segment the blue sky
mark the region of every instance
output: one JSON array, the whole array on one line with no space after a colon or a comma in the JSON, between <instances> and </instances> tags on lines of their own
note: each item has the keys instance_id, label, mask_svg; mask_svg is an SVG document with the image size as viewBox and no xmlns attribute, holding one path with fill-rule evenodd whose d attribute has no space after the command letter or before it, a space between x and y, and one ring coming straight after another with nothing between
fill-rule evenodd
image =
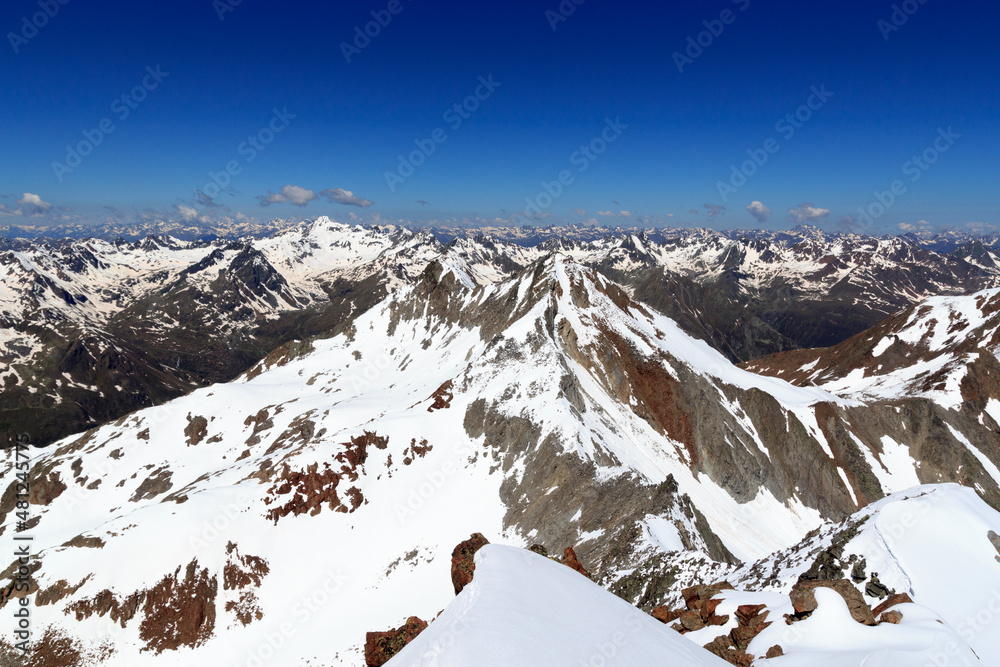
<instances>
[{"instance_id":1,"label":"blue sky","mask_svg":"<svg viewBox=\"0 0 1000 667\"><path fill-rule=\"evenodd\" d=\"M0 8L0 84L4 94L0 149L0 224L160 217L211 220L228 216L306 218L322 215L369 221L572 222L786 228L799 222L884 232L913 228L1000 224L1000 144L997 21L1000 11L993 3L894 2L765 2L758 0L650 3L566 0L316 2L241 0L183 0L167 3L64 0L8 0Z\"/></svg>"}]
</instances>

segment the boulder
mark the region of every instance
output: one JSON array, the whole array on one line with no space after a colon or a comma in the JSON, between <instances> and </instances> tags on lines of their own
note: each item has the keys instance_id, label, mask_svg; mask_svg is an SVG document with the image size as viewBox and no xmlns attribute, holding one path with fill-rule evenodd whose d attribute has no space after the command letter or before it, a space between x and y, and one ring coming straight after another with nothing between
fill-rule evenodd
<instances>
[{"instance_id":1,"label":"boulder","mask_svg":"<svg viewBox=\"0 0 1000 667\"><path fill-rule=\"evenodd\" d=\"M750 656L743 651L736 648L728 636L723 635L715 639L704 646L706 650L734 665L741 667L749 667L753 661L753 656Z\"/></svg>"},{"instance_id":2,"label":"boulder","mask_svg":"<svg viewBox=\"0 0 1000 667\"><path fill-rule=\"evenodd\" d=\"M767 659L784 656L783 648L779 645L775 645L770 647L766 653L765 656Z\"/></svg>"},{"instance_id":3,"label":"boulder","mask_svg":"<svg viewBox=\"0 0 1000 667\"><path fill-rule=\"evenodd\" d=\"M730 633L730 637L735 646L740 650L745 651L751 641L761 632L772 623L762 621L753 625L743 626L739 626L733 629Z\"/></svg>"},{"instance_id":4,"label":"boulder","mask_svg":"<svg viewBox=\"0 0 1000 667\"><path fill-rule=\"evenodd\" d=\"M490 542L480 533L471 534L470 539L462 542L455 547L452 554L451 575L456 596L472 581L475 567L474 558L475 552Z\"/></svg>"},{"instance_id":5,"label":"boulder","mask_svg":"<svg viewBox=\"0 0 1000 667\"><path fill-rule=\"evenodd\" d=\"M683 612L672 610L666 606L655 607L651 612L651 616L652 616L666 625L678 619Z\"/></svg>"},{"instance_id":6,"label":"boulder","mask_svg":"<svg viewBox=\"0 0 1000 667\"><path fill-rule=\"evenodd\" d=\"M818 607L814 593L815 589L821 587L829 588L839 593L846 603L854 620L865 625L875 625L876 621L871 609L865 601L862 595L848 580L831 580L799 581L792 589L790 597L797 617L802 618L814 611Z\"/></svg>"},{"instance_id":7,"label":"boulder","mask_svg":"<svg viewBox=\"0 0 1000 667\"><path fill-rule=\"evenodd\" d=\"M766 605L761 604L752 605L748 604L738 606L735 614L740 625L748 625L751 620L755 618L765 609Z\"/></svg>"},{"instance_id":8,"label":"boulder","mask_svg":"<svg viewBox=\"0 0 1000 667\"><path fill-rule=\"evenodd\" d=\"M706 625L698 611L688 610L690 611L683 612L679 617L680 624L683 629L682 632L699 630L707 626Z\"/></svg>"},{"instance_id":9,"label":"boulder","mask_svg":"<svg viewBox=\"0 0 1000 667\"><path fill-rule=\"evenodd\" d=\"M370 632L366 634L365 655L366 667L382 667L404 647L429 626L427 623L416 617L410 617L402 627L384 632Z\"/></svg>"},{"instance_id":10,"label":"boulder","mask_svg":"<svg viewBox=\"0 0 1000 667\"><path fill-rule=\"evenodd\" d=\"M899 611L895 610L890 610L883 613L879 619L879 623L899 624L903 617Z\"/></svg>"},{"instance_id":11,"label":"boulder","mask_svg":"<svg viewBox=\"0 0 1000 667\"><path fill-rule=\"evenodd\" d=\"M587 578L591 578L590 575L577 558L575 551L572 547L566 547L561 563L575 570Z\"/></svg>"}]
</instances>

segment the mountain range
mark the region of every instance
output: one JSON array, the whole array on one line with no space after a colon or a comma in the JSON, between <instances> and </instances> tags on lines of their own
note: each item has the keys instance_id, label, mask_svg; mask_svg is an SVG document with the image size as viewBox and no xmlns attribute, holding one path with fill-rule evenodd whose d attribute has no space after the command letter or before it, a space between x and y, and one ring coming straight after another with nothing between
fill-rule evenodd
<instances>
[{"instance_id":1,"label":"mountain range","mask_svg":"<svg viewBox=\"0 0 1000 667\"><path fill-rule=\"evenodd\" d=\"M41 243L3 254L4 409L9 433L37 433L52 443L32 452L29 515L18 516L15 456L3 462L0 535L31 532L31 589L17 590L18 562L1 573L0 608L31 596L37 665L377 664L388 641L393 665L452 664L624 664L661 655L677 664L925 664L955 646L950 664L993 664L1000 656L997 633L962 625L991 604L989 583L1000 580L1000 266L997 251L973 243L942 254L909 239L800 232L736 238L698 232L666 238L634 233L524 245L478 233L443 242L433 234L393 227L363 228L320 219L264 238L203 242L157 237L138 242ZM883 597L897 602L874 614Z\"/></svg>"}]
</instances>

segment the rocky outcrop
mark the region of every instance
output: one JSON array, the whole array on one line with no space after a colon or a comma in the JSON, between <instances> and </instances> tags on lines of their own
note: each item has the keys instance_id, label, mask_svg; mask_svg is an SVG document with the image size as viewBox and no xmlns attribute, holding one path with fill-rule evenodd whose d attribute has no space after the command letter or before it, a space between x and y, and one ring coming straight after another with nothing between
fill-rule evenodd
<instances>
[{"instance_id":1,"label":"rocky outcrop","mask_svg":"<svg viewBox=\"0 0 1000 667\"><path fill-rule=\"evenodd\" d=\"M790 595L796 618L805 618L818 608L814 593L815 589L820 587L829 588L841 595L848 607L852 618L859 623L866 625L875 625L876 621L871 609L865 601L860 591L847 580L818 580L814 581L800 581L793 586Z\"/></svg>"},{"instance_id":2,"label":"rocky outcrop","mask_svg":"<svg viewBox=\"0 0 1000 667\"><path fill-rule=\"evenodd\" d=\"M366 634L365 651L366 667L382 667L404 647L428 627L428 623L416 617L409 617L404 625L396 629L383 632L370 632Z\"/></svg>"},{"instance_id":3,"label":"rocky outcrop","mask_svg":"<svg viewBox=\"0 0 1000 667\"><path fill-rule=\"evenodd\" d=\"M739 667L748 667L754 662L754 656L747 653L747 649L753 639L772 623L767 620L769 612L765 610L765 605L740 605L737 609L735 614L738 624L728 635L722 635L705 645L706 649L730 663ZM773 657L770 650L768 657ZM714 602L722 602L721 599Z\"/></svg>"},{"instance_id":4,"label":"rocky outcrop","mask_svg":"<svg viewBox=\"0 0 1000 667\"><path fill-rule=\"evenodd\" d=\"M878 605L872 610L872 614L877 618L890 609L900 604L906 604L913 603L913 601L907 593L899 593L890 596Z\"/></svg>"},{"instance_id":5,"label":"rocky outcrop","mask_svg":"<svg viewBox=\"0 0 1000 667\"><path fill-rule=\"evenodd\" d=\"M565 548L563 557L561 562L565 565L578 572L587 578L591 578L591 576L578 559L576 554L574 548L571 546Z\"/></svg>"},{"instance_id":6,"label":"rocky outcrop","mask_svg":"<svg viewBox=\"0 0 1000 667\"><path fill-rule=\"evenodd\" d=\"M490 542L480 533L474 533L469 539L456 546L452 553L451 570L451 578L457 596L468 584L472 582L475 568L474 556L477 551Z\"/></svg>"}]
</instances>

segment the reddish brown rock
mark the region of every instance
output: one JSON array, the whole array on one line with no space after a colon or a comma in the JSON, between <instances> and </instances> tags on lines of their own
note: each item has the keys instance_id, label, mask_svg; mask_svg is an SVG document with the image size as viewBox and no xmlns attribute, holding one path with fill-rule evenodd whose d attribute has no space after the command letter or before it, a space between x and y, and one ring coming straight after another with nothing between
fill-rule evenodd
<instances>
[{"instance_id":1,"label":"reddish brown rock","mask_svg":"<svg viewBox=\"0 0 1000 667\"><path fill-rule=\"evenodd\" d=\"M750 642L761 632L772 624L769 622L761 622L751 625L738 626L730 632L730 637L735 646L741 650L746 650Z\"/></svg>"},{"instance_id":2,"label":"reddish brown rock","mask_svg":"<svg viewBox=\"0 0 1000 667\"><path fill-rule=\"evenodd\" d=\"M490 542L480 533L471 534L470 539L462 542L454 548L452 555L451 576L456 596L472 581L475 567L474 558L475 552Z\"/></svg>"},{"instance_id":3,"label":"reddish brown rock","mask_svg":"<svg viewBox=\"0 0 1000 667\"><path fill-rule=\"evenodd\" d=\"M748 604L738 606L735 614L740 625L748 625L751 620L755 618L765 609L766 605L761 604L753 605Z\"/></svg>"},{"instance_id":4,"label":"reddish brown rock","mask_svg":"<svg viewBox=\"0 0 1000 667\"><path fill-rule=\"evenodd\" d=\"M680 624L684 631L692 631L699 630L707 626L701 617L700 612L690 610L682 613L679 617Z\"/></svg>"},{"instance_id":5,"label":"reddish brown rock","mask_svg":"<svg viewBox=\"0 0 1000 667\"><path fill-rule=\"evenodd\" d=\"M707 623L713 617L715 616L715 612L719 605L723 602L723 598L717 598L711 599L702 602L700 609L703 618Z\"/></svg>"},{"instance_id":6,"label":"reddish brown rock","mask_svg":"<svg viewBox=\"0 0 1000 667\"><path fill-rule=\"evenodd\" d=\"M403 626L397 629L384 632L370 632L366 634L365 655L366 667L380 667L385 664L424 630L428 627L427 623L416 617L410 617Z\"/></svg>"},{"instance_id":7,"label":"reddish brown rock","mask_svg":"<svg viewBox=\"0 0 1000 667\"><path fill-rule=\"evenodd\" d=\"M857 622L867 625L875 625L876 621L871 609L864 600L862 594L848 580L818 580L814 581L803 581L796 583L790 594L791 601L798 617L803 617L814 611L818 607L814 593L815 589L821 587L829 588L839 593L846 603L852 616Z\"/></svg>"},{"instance_id":8,"label":"reddish brown rock","mask_svg":"<svg viewBox=\"0 0 1000 667\"><path fill-rule=\"evenodd\" d=\"M580 562L577 557L573 547L566 547L561 563L575 570L584 576L590 579L590 575L588 572Z\"/></svg>"},{"instance_id":9,"label":"reddish brown rock","mask_svg":"<svg viewBox=\"0 0 1000 667\"><path fill-rule=\"evenodd\" d=\"M913 603L913 601L907 593L898 593L889 597L872 610L873 616L878 617L891 608L900 604L909 603Z\"/></svg>"},{"instance_id":10,"label":"reddish brown rock","mask_svg":"<svg viewBox=\"0 0 1000 667\"><path fill-rule=\"evenodd\" d=\"M672 610L665 606L655 607L651 612L651 615L658 620L665 624L668 624L678 619L683 612L681 611Z\"/></svg>"},{"instance_id":11,"label":"reddish brown rock","mask_svg":"<svg viewBox=\"0 0 1000 667\"><path fill-rule=\"evenodd\" d=\"M752 664L753 658L735 647L728 636L723 635L704 645L705 649L733 665L748 666Z\"/></svg>"},{"instance_id":12,"label":"reddish brown rock","mask_svg":"<svg viewBox=\"0 0 1000 667\"><path fill-rule=\"evenodd\" d=\"M724 625L729 622L731 616L727 615L721 615L723 616L714 615L707 619L707 624L711 626L720 626Z\"/></svg>"},{"instance_id":13,"label":"reddish brown rock","mask_svg":"<svg viewBox=\"0 0 1000 667\"><path fill-rule=\"evenodd\" d=\"M782 647L779 645L775 645L770 647L766 653L764 658L772 658L785 656Z\"/></svg>"},{"instance_id":14,"label":"reddish brown rock","mask_svg":"<svg viewBox=\"0 0 1000 667\"><path fill-rule=\"evenodd\" d=\"M879 619L879 623L899 624L903 617L899 611L895 610L890 610L883 613Z\"/></svg>"},{"instance_id":15,"label":"reddish brown rock","mask_svg":"<svg viewBox=\"0 0 1000 667\"><path fill-rule=\"evenodd\" d=\"M710 585L696 585L682 590L681 593L686 605L689 609L701 608L701 604L711 599L724 590L733 590L733 587L727 582L723 581Z\"/></svg>"}]
</instances>

